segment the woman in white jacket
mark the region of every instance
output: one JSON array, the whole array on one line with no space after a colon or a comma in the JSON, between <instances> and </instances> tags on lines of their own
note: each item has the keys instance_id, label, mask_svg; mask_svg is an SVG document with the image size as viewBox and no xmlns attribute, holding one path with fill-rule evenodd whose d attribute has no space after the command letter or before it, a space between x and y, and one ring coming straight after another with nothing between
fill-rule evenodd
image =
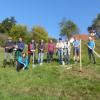
<instances>
[{"instance_id":1,"label":"woman in white jacket","mask_svg":"<svg viewBox=\"0 0 100 100\"><path fill-rule=\"evenodd\" d=\"M56 45L58 55L59 63L62 64L63 64L64 60L63 62L63 54L64 44L61 38L59 38L59 41Z\"/></svg>"}]
</instances>

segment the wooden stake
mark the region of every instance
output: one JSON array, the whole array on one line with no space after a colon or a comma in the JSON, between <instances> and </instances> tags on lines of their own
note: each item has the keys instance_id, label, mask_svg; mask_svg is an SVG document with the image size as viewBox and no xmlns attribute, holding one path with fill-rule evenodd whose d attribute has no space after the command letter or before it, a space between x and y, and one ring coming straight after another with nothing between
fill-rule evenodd
<instances>
[{"instance_id":1,"label":"wooden stake","mask_svg":"<svg viewBox=\"0 0 100 100\"><path fill-rule=\"evenodd\" d=\"M80 71L82 71L82 63L81 52L81 38L80 40Z\"/></svg>"}]
</instances>

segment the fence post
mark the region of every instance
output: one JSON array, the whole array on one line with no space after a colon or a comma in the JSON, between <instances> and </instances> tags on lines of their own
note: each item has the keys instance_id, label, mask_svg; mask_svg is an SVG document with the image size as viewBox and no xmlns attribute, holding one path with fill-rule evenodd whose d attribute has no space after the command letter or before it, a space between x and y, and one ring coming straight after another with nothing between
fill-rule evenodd
<instances>
[{"instance_id":1,"label":"fence post","mask_svg":"<svg viewBox=\"0 0 100 100\"><path fill-rule=\"evenodd\" d=\"M82 71L82 58L81 58L82 56L81 51L82 53L81 49L82 51L81 46L81 38L80 40L80 71Z\"/></svg>"}]
</instances>

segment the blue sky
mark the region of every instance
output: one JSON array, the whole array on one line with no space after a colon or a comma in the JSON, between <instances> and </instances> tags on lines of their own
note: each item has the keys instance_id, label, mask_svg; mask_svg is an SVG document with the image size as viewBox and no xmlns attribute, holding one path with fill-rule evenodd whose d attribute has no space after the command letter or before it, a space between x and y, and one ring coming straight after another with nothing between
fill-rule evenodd
<instances>
[{"instance_id":1,"label":"blue sky","mask_svg":"<svg viewBox=\"0 0 100 100\"><path fill-rule=\"evenodd\" d=\"M63 19L61 18L67 17L65 18L70 19L77 24L80 30L80 33L87 33L87 28L92 22L95 17L96 19L96 16L99 12L100 14L100 0L0 0L0 23L5 17L15 16L16 19L18 23L26 25L30 28L35 25L40 25L44 27L45 27L48 32L50 36L58 38L60 30L59 29L59 22Z\"/></svg>"}]
</instances>

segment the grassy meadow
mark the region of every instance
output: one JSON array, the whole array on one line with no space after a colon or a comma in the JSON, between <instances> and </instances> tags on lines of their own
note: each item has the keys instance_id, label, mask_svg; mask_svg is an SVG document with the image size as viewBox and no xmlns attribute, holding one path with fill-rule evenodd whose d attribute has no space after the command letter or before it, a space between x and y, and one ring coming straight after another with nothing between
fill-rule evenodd
<instances>
[{"instance_id":1,"label":"grassy meadow","mask_svg":"<svg viewBox=\"0 0 100 100\"><path fill-rule=\"evenodd\" d=\"M74 64L74 63L71 55L71 64L65 66L60 65L55 61L49 64L48 63L44 63L41 67L37 64L35 68L32 68L32 65L30 65L28 70L21 70L20 72L16 72L16 70L14 67L10 66L11 67L8 66L5 68L2 67L3 57L4 54L3 49L0 49L0 100L100 100L100 58L96 57L96 64L89 64L88 56L87 52L86 43L82 41L82 72L79 72L79 64ZM100 55L100 41L97 41L96 44L96 49L95 49ZM67 67L70 67L71 65L72 69L67 69Z\"/></svg>"}]
</instances>

